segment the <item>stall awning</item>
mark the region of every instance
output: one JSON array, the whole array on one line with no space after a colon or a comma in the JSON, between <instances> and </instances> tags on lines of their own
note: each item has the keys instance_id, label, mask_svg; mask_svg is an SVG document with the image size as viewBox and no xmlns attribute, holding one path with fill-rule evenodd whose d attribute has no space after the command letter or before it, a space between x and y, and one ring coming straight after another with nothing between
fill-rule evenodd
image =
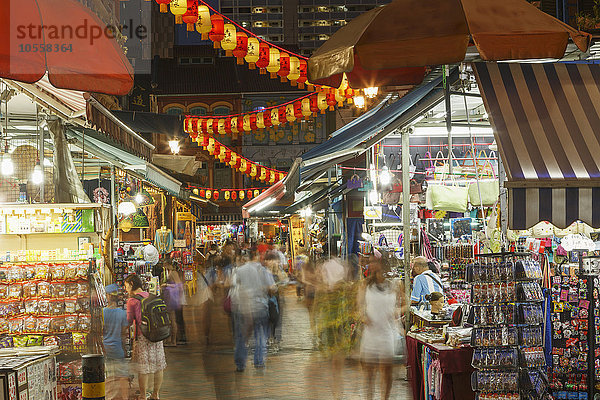
<instances>
[{"instance_id":1,"label":"stall awning","mask_svg":"<svg viewBox=\"0 0 600 400\"><path fill-rule=\"evenodd\" d=\"M525 229L544 219L562 228L579 219L595 227L600 227L600 220L592 215L593 211L587 207L595 204L597 194L594 186L600 186L600 65L563 63L529 64L508 63L504 64L476 63L475 70L482 96L493 127L507 175L510 194L510 226L514 229Z\"/></svg>"},{"instance_id":2,"label":"stall awning","mask_svg":"<svg viewBox=\"0 0 600 400\"><path fill-rule=\"evenodd\" d=\"M242 214L244 218L249 218L252 214L256 214L265 208L279 200L285 195L286 189L284 181L279 181L272 186L264 192L259 195L247 203L242 207Z\"/></svg>"},{"instance_id":3,"label":"stall awning","mask_svg":"<svg viewBox=\"0 0 600 400\"><path fill-rule=\"evenodd\" d=\"M85 150L95 156L120 168L137 172L148 181L176 196L180 196L180 191L182 183L171 176L154 165L124 150L111 145L87 132L84 139L82 132L74 130L69 130L69 135L74 137Z\"/></svg>"}]
</instances>

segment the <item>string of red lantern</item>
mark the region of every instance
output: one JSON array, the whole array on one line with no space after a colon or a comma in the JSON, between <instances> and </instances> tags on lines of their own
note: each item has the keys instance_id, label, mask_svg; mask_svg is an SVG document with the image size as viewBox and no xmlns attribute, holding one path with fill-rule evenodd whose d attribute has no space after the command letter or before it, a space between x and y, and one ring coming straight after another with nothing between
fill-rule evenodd
<instances>
[{"instance_id":1,"label":"string of red lantern","mask_svg":"<svg viewBox=\"0 0 600 400\"><path fill-rule=\"evenodd\" d=\"M315 116L318 112L323 113L328 109L333 110L335 106L342 106L344 101L353 102L354 90L350 89L345 91L333 89L303 96L297 99L278 105L252 112L222 116L205 116L201 117L187 116L184 120L184 130L194 141L198 135L218 134L247 133L293 122Z\"/></svg>"},{"instance_id":2,"label":"string of red lantern","mask_svg":"<svg viewBox=\"0 0 600 400\"><path fill-rule=\"evenodd\" d=\"M270 184L273 184L281 180L286 176L285 172L269 168L253 162L244 157L217 141L209 135L202 134L197 136L195 141L213 156L223 162L228 164L233 168L249 176L253 179L257 179Z\"/></svg>"},{"instance_id":3,"label":"string of red lantern","mask_svg":"<svg viewBox=\"0 0 600 400\"><path fill-rule=\"evenodd\" d=\"M238 201L236 200L244 201L245 199L250 200L266 190L265 188L247 188L243 189L229 188L219 189L200 187L188 184L188 188L192 189L192 193L202 198L218 200L221 199L227 201Z\"/></svg>"},{"instance_id":4,"label":"string of red lantern","mask_svg":"<svg viewBox=\"0 0 600 400\"><path fill-rule=\"evenodd\" d=\"M186 23L188 31L196 31L201 34L203 40L212 40L214 48L222 48L228 56L235 56L239 65L247 63L250 69L259 68L262 75L269 71L271 78L280 78L281 82L289 81L291 85L303 89L305 84L312 90L312 85L308 82L307 71L307 57L291 52L261 38L229 18L221 14L202 0L155 0L160 6L161 12L167 13L167 3L170 3L170 10L175 17L176 23ZM338 89L346 89L342 87Z\"/></svg>"}]
</instances>

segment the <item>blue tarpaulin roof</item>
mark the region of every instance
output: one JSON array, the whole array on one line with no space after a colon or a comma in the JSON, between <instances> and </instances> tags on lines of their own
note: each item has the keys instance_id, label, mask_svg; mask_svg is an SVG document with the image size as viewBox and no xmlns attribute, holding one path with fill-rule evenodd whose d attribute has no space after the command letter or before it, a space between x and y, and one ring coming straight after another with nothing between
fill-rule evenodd
<instances>
[{"instance_id":1,"label":"blue tarpaulin roof","mask_svg":"<svg viewBox=\"0 0 600 400\"><path fill-rule=\"evenodd\" d=\"M305 161L340 151L351 149L372 136L384 128L412 107L433 90L441 83L442 77L440 76L422 87L416 88L394 103L378 106L377 111L367 113L357 119L334 133L330 139L311 149L302 155L302 160ZM388 98L383 102L389 102Z\"/></svg>"}]
</instances>

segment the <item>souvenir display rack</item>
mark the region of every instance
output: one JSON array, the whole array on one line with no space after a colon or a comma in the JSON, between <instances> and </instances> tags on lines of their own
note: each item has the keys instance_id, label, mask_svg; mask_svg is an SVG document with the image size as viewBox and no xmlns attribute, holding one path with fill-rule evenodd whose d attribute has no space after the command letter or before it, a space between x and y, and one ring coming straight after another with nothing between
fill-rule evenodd
<instances>
[{"instance_id":1,"label":"souvenir display rack","mask_svg":"<svg viewBox=\"0 0 600 400\"><path fill-rule=\"evenodd\" d=\"M467 267L467 280L472 283L471 303L472 307L470 318L474 326L470 343L474 348L472 364L476 370L472 376L472 389L478 393L478 400L488 400L502 398L507 400L528 399L547 399L548 379L545 372L546 363L543 346L544 319L543 306L543 295L541 287L542 271L539 262L533 259L526 253L512 253L503 252L497 253L476 255L476 260Z\"/></svg>"},{"instance_id":2,"label":"souvenir display rack","mask_svg":"<svg viewBox=\"0 0 600 400\"><path fill-rule=\"evenodd\" d=\"M466 280L467 265L472 264L476 253L476 246L471 243L457 243L444 246L444 254L445 258L448 262L449 267L448 272L448 280L450 284L450 292L458 302L468 304L470 301L470 287Z\"/></svg>"}]
</instances>

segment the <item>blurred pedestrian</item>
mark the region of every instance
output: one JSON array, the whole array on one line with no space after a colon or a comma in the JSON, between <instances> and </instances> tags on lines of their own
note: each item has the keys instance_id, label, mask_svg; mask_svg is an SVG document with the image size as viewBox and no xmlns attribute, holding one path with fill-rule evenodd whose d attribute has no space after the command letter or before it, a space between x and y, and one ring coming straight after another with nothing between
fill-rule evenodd
<instances>
[{"instance_id":1,"label":"blurred pedestrian","mask_svg":"<svg viewBox=\"0 0 600 400\"><path fill-rule=\"evenodd\" d=\"M163 380L163 372L166 367L166 360L162 341L158 342L151 342L143 335L141 330L142 312L141 302L138 298L148 298L149 293L143 290L143 283L140 277L135 274L131 274L125 280L125 288L129 294L129 298L127 302L127 319L129 324L134 326L134 338L132 362L134 363L138 373L138 378L140 393L139 399L146 400L146 391L148 387L148 380L153 379L153 389L149 400L155 400L159 399L159 395Z\"/></svg>"},{"instance_id":2,"label":"blurred pedestrian","mask_svg":"<svg viewBox=\"0 0 600 400\"><path fill-rule=\"evenodd\" d=\"M106 396L107 400L127 400L129 396L128 392L129 386L128 378L129 376L128 366L125 357L125 343L127 336L128 323L126 311L117 305L119 288L117 284L112 284L105 287L108 300L108 305L103 310L103 343L106 360Z\"/></svg>"},{"instance_id":3,"label":"blurred pedestrian","mask_svg":"<svg viewBox=\"0 0 600 400\"><path fill-rule=\"evenodd\" d=\"M213 300L213 294L209 283L196 258L195 262L197 270L197 288L195 293L190 302L192 307L193 317L193 324L196 328L196 332L201 344L208 345L210 340L210 335L211 315L210 311Z\"/></svg>"},{"instance_id":4,"label":"blurred pedestrian","mask_svg":"<svg viewBox=\"0 0 600 400\"><path fill-rule=\"evenodd\" d=\"M171 335L168 342L163 345L170 347L175 347L178 343L178 337L181 338L181 332L185 337L185 327L183 319L183 310L182 299L184 295L183 290L183 284L179 275L171 262L168 261L164 263L167 273L167 277L166 281L162 286L162 291L163 299L169 311L171 320L172 328Z\"/></svg>"},{"instance_id":5,"label":"blurred pedestrian","mask_svg":"<svg viewBox=\"0 0 600 400\"><path fill-rule=\"evenodd\" d=\"M321 265L318 273L321 283L315 298L316 329L319 342L319 347L323 354L329 358L331 363L333 399L340 399L343 395L343 383L341 377L341 372L345 358L349 356L354 347L356 336L356 323L358 319L356 304L356 286L349 281L348 268L339 259L331 257Z\"/></svg>"},{"instance_id":6,"label":"blurred pedestrian","mask_svg":"<svg viewBox=\"0 0 600 400\"><path fill-rule=\"evenodd\" d=\"M360 350L360 356L365 371L367 390L367 400L373 399L374 385L376 370L380 368L382 384L382 399L389 399L392 383L393 358L395 354L395 345L398 333L396 317L396 307L398 300L396 288L384 275L389 271L389 267L383 259L371 261L368 275L366 279L366 284L361 287L357 299L362 316L363 328Z\"/></svg>"},{"instance_id":7,"label":"blurred pedestrian","mask_svg":"<svg viewBox=\"0 0 600 400\"><path fill-rule=\"evenodd\" d=\"M247 342L249 335L253 330L255 343L254 356L254 367L259 368L265 368L266 342L268 335L268 299L274 288L275 283L271 274L258 261L259 255L255 246L249 252L250 261L237 268L232 279L232 288L230 292L234 325L235 350L234 359L236 366L236 371L241 372L245 370L247 357Z\"/></svg>"},{"instance_id":8,"label":"blurred pedestrian","mask_svg":"<svg viewBox=\"0 0 600 400\"><path fill-rule=\"evenodd\" d=\"M280 259L275 251L270 251L265 256L265 267L271 274L275 283L275 288L269 297L269 335L268 344L273 350L278 351L280 346L282 330L281 327L283 315L283 309L282 304L283 300L283 296L280 292L280 288L287 282L287 276L281 267Z\"/></svg>"}]
</instances>

